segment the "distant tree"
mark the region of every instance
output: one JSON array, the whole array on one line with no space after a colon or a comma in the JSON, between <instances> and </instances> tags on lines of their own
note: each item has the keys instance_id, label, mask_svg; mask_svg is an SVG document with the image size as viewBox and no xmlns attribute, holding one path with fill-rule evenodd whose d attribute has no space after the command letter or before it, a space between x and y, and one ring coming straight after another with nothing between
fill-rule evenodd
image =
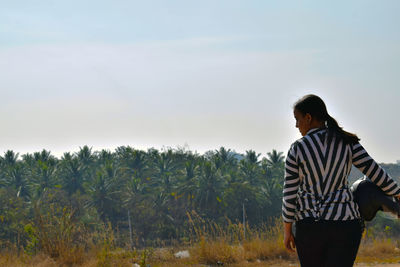
<instances>
[{"instance_id":1,"label":"distant tree","mask_svg":"<svg viewBox=\"0 0 400 267\"><path fill-rule=\"evenodd\" d=\"M147 157L145 152L140 150L136 150L128 146L124 146L116 148L116 155L125 178L135 177L144 180L146 175L149 167L148 166Z\"/></svg>"},{"instance_id":2,"label":"distant tree","mask_svg":"<svg viewBox=\"0 0 400 267\"><path fill-rule=\"evenodd\" d=\"M0 221L1 225L0 230L0 240L2 241L0 247L2 249L10 249L10 243L15 244L17 248L27 245L25 242L27 237L23 227L29 222L29 208L22 198L18 197L16 193L15 189L0 188Z\"/></svg>"},{"instance_id":3,"label":"distant tree","mask_svg":"<svg viewBox=\"0 0 400 267\"><path fill-rule=\"evenodd\" d=\"M10 188L10 187L14 189L17 197L21 197L25 199L25 200L29 200L30 196L29 184L27 178L27 172L25 167L23 163L22 162L18 162L14 164L5 168L4 173L4 182L7 187Z\"/></svg>"},{"instance_id":4,"label":"distant tree","mask_svg":"<svg viewBox=\"0 0 400 267\"><path fill-rule=\"evenodd\" d=\"M282 167L284 163L284 159L283 152L278 152L274 149L273 148L272 152L268 152L267 155L268 155L267 162L269 166L269 167L274 168L282 168Z\"/></svg>"},{"instance_id":5,"label":"distant tree","mask_svg":"<svg viewBox=\"0 0 400 267\"><path fill-rule=\"evenodd\" d=\"M225 200L227 204L226 212L229 219L234 222L242 222L243 218L243 211L245 214L245 218L248 224L252 225L256 225L262 223L263 215L266 212L263 208L263 199L259 189L255 187L250 185L250 183L246 181L247 182L237 182L233 183L226 189L225 196Z\"/></svg>"},{"instance_id":6,"label":"distant tree","mask_svg":"<svg viewBox=\"0 0 400 267\"><path fill-rule=\"evenodd\" d=\"M199 178L200 170L199 162L195 157L191 156L186 160L184 169L180 184L178 191L178 194L182 194L183 196L183 201L185 201L187 207L184 211L191 210L195 207L193 206L194 202L193 201L195 197L197 185L197 182Z\"/></svg>"},{"instance_id":7,"label":"distant tree","mask_svg":"<svg viewBox=\"0 0 400 267\"><path fill-rule=\"evenodd\" d=\"M1 174L0 179L1 179L0 184L8 188L12 188L18 197L22 197L26 200L28 200L30 196L28 180L27 179L27 173L25 165L22 162L18 160L19 154L9 150L5 152L4 157L0 157Z\"/></svg>"},{"instance_id":8,"label":"distant tree","mask_svg":"<svg viewBox=\"0 0 400 267\"><path fill-rule=\"evenodd\" d=\"M118 185L118 180L116 174L117 170L112 163L108 162L101 170L97 172L96 177L92 183L88 186L88 191L90 198L87 204L88 207L95 207L100 217L104 222L109 221L114 221L113 216L115 213L115 209L119 208L118 203L118 196L120 192Z\"/></svg>"},{"instance_id":9,"label":"distant tree","mask_svg":"<svg viewBox=\"0 0 400 267\"><path fill-rule=\"evenodd\" d=\"M19 156L19 153L15 153L15 152L11 150L7 150L4 155L4 156L0 158L0 163L1 161L2 165L8 166L12 166L16 164Z\"/></svg>"},{"instance_id":10,"label":"distant tree","mask_svg":"<svg viewBox=\"0 0 400 267\"><path fill-rule=\"evenodd\" d=\"M268 221L270 216L280 216L284 161L283 153L273 150L260 160L260 154L250 150L242 155L224 147L206 152L202 155L180 148L176 149L168 148L159 151L153 148L143 151L127 146L118 147L115 151L103 150L98 152L87 146L82 146L77 153L65 153L59 160L46 150L21 155L10 150L0 157L0 204L4 205L0 210L0 222L4 223L4 231L0 230L0 244L7 244L2 241L24 243L27 237L21 232L25 223L33 220L36 204L45 215L47 206L57 207L55 217L61 216L64 207L72 212L76 220L82 223L90 231L97 231L102 224L109 221L115 231L115 237L119 245L123 245L128 236L128 214L131 221L133 239L137 246L153 245L156 240L186 237L188 223L187 212L194 211L206 221L226 223L226 217L233 221L243 220L243 210L247 222L252 226L258 227ZM391 173L397 173L399 166L394 164L386 166Z\"/></svg>"},{"instance_id":11,"label":"distant tree","mask_svg":"<svg viewBox=\"0 0 400 267\"><path fill-rule=\"evenodd\" d=\"M57 176L56 177L57 159L51 155L50 151L43 150L40 152L35 152L33 155L33 159L32 166L28 174L32 178L29 182L30 186L32 189L33 197L37 198L41 196L45 190L56 188L55 187L59 187Z\"/></svg>"},{"instance_id":12,"label":"distant tree","mask_svg":"<svg viewBox=\"0 0 400 267\"><path fill-rule=\"evenodd\" d=\"M195 199L201 212L212 218L216 218L219 214L220 210L223 206L223 195L225 182L220 172L211 162L207 161L203 161L201 164L197 190L196 189Z\"/></svg>"},{"instance_id":13,"label":"distant tree","mask_svg":"<svg viewBox=\"0 0 400 267\"><path fill-rule=\"evenodd\" d=\"M248 150L250 151L246 151L246 153L245 158L240 161L239 166L240 170L240 174L242 178L244 181L248 181L252 186L256 186L259 184L260 180L260 169L259 165L260 161L258 159L260 155L255 152L256 151Z\"/></svg>"},{"instance_id":14,"label":"distant tree","mask_svg":"<svg viewBox=\"0 0 400 267\"><path fill-rule=\"evenodd\" d=\"M155 183L159 188L163 192L164 192L168 195L172 193L174 178L176 177L175 174L179 167L173 157L173 151L170 149L165 152L158 154L153 158L154 162L154 172L153 174L156 179Z\"/></svg>"},{"instance_id":15,"label":"distant tree","mask_svg":"<svg viewBox=\"0 0 400 267\"><path fill-rule=\"evenodd\" d=\"M88 166L83 164L80 160L76 155L72 155L69 153L64 153L59 164L58 173L62 187L69 195L71 195L78 191L82 193L86 192L85 191L84 186Z\"/></svg>"}]
</instances>

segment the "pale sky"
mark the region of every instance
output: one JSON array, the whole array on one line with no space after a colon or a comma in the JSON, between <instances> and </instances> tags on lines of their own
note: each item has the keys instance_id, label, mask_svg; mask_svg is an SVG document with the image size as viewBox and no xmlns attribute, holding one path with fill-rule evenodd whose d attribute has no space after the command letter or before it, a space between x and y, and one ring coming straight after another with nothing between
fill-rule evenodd
<instances>
[{"instance_id":1,"label":"pale sky","mask_svg":"<svg viewBox=\"0 0 400 267\"><path fill-rule=\"evenodd\" d=\"M325 100L329 111L346 130L358 133L362 143L376 161L389 163L400 160L399 120L400 80L400 1L394 0L323 1L181 0L138 1L132 0L61 1L57 0L0 0L0 155L10 148L21 154L47 149L59 157L64 152L74 152L86 144L94 150L111 149L125 144L140 149L185 146L200 153L224 146L240 153L253 149L264 156L273 149L286 153L291 143L300 137L292 115L292 104L307 92L319 95Z\"/></svg>"}]
</instances>

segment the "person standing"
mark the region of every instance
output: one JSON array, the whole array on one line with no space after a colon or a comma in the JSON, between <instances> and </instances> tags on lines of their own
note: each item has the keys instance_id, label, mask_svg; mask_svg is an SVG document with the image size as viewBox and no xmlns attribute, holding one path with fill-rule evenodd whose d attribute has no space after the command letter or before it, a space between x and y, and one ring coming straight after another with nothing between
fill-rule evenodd
<instances>
[{"instance_id":1,"label":"person standing","mask_svg":"<svg viewBox=\"0 0 400 267\"><path fill-rule=\"evenodd\" d=\"M296 125L303 137L292 144L286 157L283 196L282 213L284 224L284 246L293 253L296 249L302 267L342 267L353 266L360 243L363 230L363 224L358 207L354 200L348 184L348 176L353 165L368 177L389 196L400 197L400 188L388 174L372 159L364 148L359 142L357 135L345 131L338 125L337 121L328 114L325 103L320 97L310 94L303 97L296 102L293 109ZM291 231L294 222L295 234Z\"/></svg>"}]
</instances>

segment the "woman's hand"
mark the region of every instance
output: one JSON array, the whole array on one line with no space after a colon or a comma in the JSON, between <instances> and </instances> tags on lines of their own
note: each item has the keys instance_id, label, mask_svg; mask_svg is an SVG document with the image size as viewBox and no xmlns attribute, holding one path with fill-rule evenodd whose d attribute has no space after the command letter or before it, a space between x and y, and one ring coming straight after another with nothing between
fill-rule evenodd
<instances>
[{"instance_id":1,"label":"woman's hand","mask_svg":"<svg viewBox=\"0 0 400 267\"><path fill-rule=\"evenodd\" d=\"M292 223L286 223L285 221L284 226L284 244L286 248L289 252L295 252L295 247L294 237L292 231Z\"/></svg>"}]
</instances>

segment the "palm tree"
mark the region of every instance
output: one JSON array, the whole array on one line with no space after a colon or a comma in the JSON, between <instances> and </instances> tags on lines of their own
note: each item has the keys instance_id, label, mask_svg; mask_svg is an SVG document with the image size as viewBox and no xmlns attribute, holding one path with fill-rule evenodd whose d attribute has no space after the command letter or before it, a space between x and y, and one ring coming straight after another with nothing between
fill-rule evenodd
<instances>
[{"instance_id":1,"label":"palm tree","mask_svg":"<svg viewBox=\"0 0 400 267\"><path fill-rule=\"evenodd\" d=\"M97 163L99 166L104 165L107 163L105 162L110 162L114 161L115 157L115 154L108 150L104 149L103 148L100 152L94 153L97 155L95 156L97 159Z\"/></svg>"},{"instance_id":2,"label":"palm tree","mask_svg":"<svg viewBox=\"0 0 400 267\"><path fill-rule=\"evenodd\" d=\"M167 152L163 152L157 155L154 160L154 175L156 179L156 183L163 192L170 194L173 188L174 176L179 169L179 167L173 158L173 150L168 150Z\"/></svg>"},{"instance_id":3,"label":"palm tree","mask_svg":"<svg viewBox=\"0 0 400 267\"><path fill-rule=\"evenodd\" d=\"M101 172L98 172L95 179L92 184L89 188L88 192L90 196L90 199L87 204L88 207L95 207L100 217L104 221L106 221L114 205L113 197L117 192L114 191L114 183L115 181L108 179L107 175Z\"/></svg>"},{"instance_id":4,"label":"palm tree","mask_svg":"<svg viewBox=\"0 0 400 267\"><path fill-rule=\"evenodd\" d=\"M159 236L163 239L167 239L176 238L176 218L173 217L171 212L170 197L169 195L163 192L159 192L152 196L153 205L152 207L156 213L155 220L154 222L156 225L157 236Z\"/></svg>"},{"instance_id":5,"label":"palm tree","mask_svg":"<svg viewBox=\"0 0 400 267\"><path fill-rule=\"evenodd\" d=\"M258 164L257 165L261 162L257 159L259 158L261 154L259 152L258 155L255 151L251 150L247 150L249 151L246 151L246 154L244 159L250 163L254 164Z\"/></svg>"},{"instance_id":6,"label":"palm tree","mask_svg":"<svg viewBox=\"0 0 400 267\"><path fill-rule=\"evenodd\" d=\"M181 181L178 186L180 186L178 190L179 194L183 194L184 198L183 199L188 202L190 203L186 206L188 206L191 211L193 208L193 198L194 200L197 185L196 183L200 172L200 168L198 160L193 156L191 156L186 160Z\"/></svg>"},{"instance_id":7,"label":"palm tree","mask_svg":"<svg viewBox=\"0 0 400 267\"><path fill-rule=\"evenodd\" d=\"M267 169L266 173L268 177L273 177L277 179L282 180L283 179L284 171L284 159L283 152L277 152L275 149L271 152L267 153L268 157L269 158L263 159L265 160L264 164Z\"/></svg>"},{"instance_id":8,"label":"palm tree","mask_svg":"<svg viewBox=\"0 0 400 267\"><path fill-rule=\"evenodd\" d=\"M259 184L260 180L260 169L259 165L253 163L246 160L242 160L239 164L239 165L240 172L242 179L240 180L249 182L251 186L256 186Z\"/></svg>"},{"instance_id":9,"label":"palm tree","mask_svg":"<svg viewBox=\"0 0 400 267\"><path fill-rule=\"evenodd\" d=\"M215 150L215 153L211 158L217 169L220 169L222 175L227 177L230 181L234 182L237 178L235 174L238 161L235 157L235 153L233 152L229 149L225 149L225 148L221 146L219 150Z\"/></svg>"},{"instance_id":10,"label":"palm tree","mask_svg":"<svg viewBox=\"0 0 400 267\"><path fill-rule=\"evenodd\" d=\"M235 164L236 159L235 158L235 151L234 153L231 149L227 149L224 147L220 147L220 149L215 151L216 153L215 155L220 159L224 166L225 165L231 165Z\"/></svg>"},{"instance_id":11,"label":"palm tree","mask_svg":"<svg viewBox=\"0 0 400 267\"><path fill-rule=\"evenodd\" d=\"M128 146L124 146L116 148L116 154L124 173L128 178L133 176L144 180L148 169L146 154L144 151L136 150Z\"/></svg>"},{"instance_id":12,"label":"palm tree","mask_svg":"<svg viewBox=\"0 0 400 267\"><path fill-rule=\"evenodd\" d=\"M62 187L68 194L70 196L79 190L82 194L84 192L85 173L87 172L87 166L83 165L82 163L76 155L72 155L69 153L64 153L59 164L59 175L61 182Z\"/></svg>"},{"instance_id":13,"label":"palm tree","mask_svg":"<svg viewBox=\"0 0 400 267\"><path fill-rule=\"evenodd\" d=\"M244 215L243 213L245 209L245 216L247 219L248 223L252 224L261 223L263 215L266 211L262 208L262 204L265 200L260 192L260 187L252 186L249 182L245 181L243 182L236 182L232 183L226 188L225 193L225 198L227 205L226 212L228 217L233 221L242 221Z\"/></svg>"},{"instance_id":14,"label":"palm tree","mask_svg":"<svg viewBox=\"0 0 400 267\"><path fill-rule=\"evenodd\" d=\"M14 167L16 165L18 158L19 154L17 153L15 153L11 150L9 150L4 153L4 157L1 157L0 155L0 185L1 187L9 185L7 180L9 180L7 176L7 172L9 172L9 169Z\"/></svg>"},{"instance_id":15,"label":"palm tree","mask_svg":"<svg viewBox=\"0 0 400 267\"><path fill-rule=\"evenodd\" d=\"M26 169L23 163L24 162L16 162L11 165L6 167L4 172L5 178L4 176L6 186L14 189L16 193L17 197L21 197L25 199L26 200L28 200L30 196L29 185L27 179L27 174Z\"/></svg>"},{"instance_id":16,"label":"palm tree","mask_svg":"<svg viewBox=\"0 0 400 267\"><path fill-rule=\"evenodd\" d=\"M16 164L18 160L19 154L20 153L16 153L11 150L7 150L4 155L5 156L0 158L2 164L7 166L11 166Z\"/></svg>"},{"instance_id":17,"label":"palm tree","mask_svg":"<svg viewBox=\"0 0 400 267\"><path fill-rule=\"evenodd\" d=\"M243 180L248 181L252 186L256 186L259 184L260 180L260 162L258 159L260 155L261 154L257 154L254 150L250 150L246 152L245 158L240 161L239 166L240 172L243 178Z\"/></svg>"},{"instance_id":18,"label":"palm tree","mask_svg":"<svg viewBox=\"0 0 400 267\"><path fill-rule=\"evenodd\" d=\"M147 188L147 184L142 182L139 178L132 177L127 183L125 187L124 193L124 197L123 201L125 205L129 208L133 208L133 209L140 203L141 199L145 197L148 189Z\"/></svg>"},{"instance_id":19,"label":"palm tree","mask_svg":"<svg viewBox=\"0 0 400 267\"><path fill-rule=\"evenodd\" d=\"M46 190L55 188L58 184L56 172L58 160L52 155L50 151L44 150L40 152L34 152L32 156L28 154L23 156L24 160L29 167L27 170L27 176L29 179L28 183L31 188L32 196L35 197L40 197Z\"/></svg>"},{"instance_id":20,"label":"palm tree","mask_svg":"<svg viewBox=\"0 0 400 267\"><path fill-rule=\"evenodd\" d=\"M54 165L50 164L47 162L43 162L39 160L37 163L37 165L33 171L33 174L32 181L30 184L36 197L40 197L45 190L49 189L54 189L57 184L57 179L55 174L56 168Z\"/></svg>"},{"instance_id":21,"label":"palm tree","mask_svg":"<svg viewBox=\"0 0 400 267\"><path fill-rule=\"evenodd\" d=\"M27 168L28 169L33 169L33 167L36 163L36 161L33 155L33 154L28 153L21 156L22 160Z\"/></svg>"},{"instance_id":22,"label":"palm tree","mask_svg":"<svg viewBox=\"0 0 400 267\"><path fill-rule=\"evenodd\" d=\"M215 166L213 166L211 162L207 161L201 163L201 171L198 180L198 185L196 194L195 199L198 204L199 208L211 216L215 216L218 212L220 207L222 206L224 187L224 181L219 170L217 170Z\"/></svg>"},{"instance_id":23,"label":"palm tree","mask_svg":"<svg viewBox=\"0 0 400 267\"><path fill-rule=\"evenodd\" d=\"M84 177L83 179L88 182L89 182L93 179L94 179L96 171L95 169L97 168L101 168L99 164L96 165L96 155L93 151L92 153L92 148L90 148L86 145L82 147L80 147L79 151L75 153L75 155L78 159L82 168L84 171Z\"/></svg>"},{"instance_id":24,"label":"palm tree","mask_svg":"<svg viewBox=\"0 0 400 267\"><path fill-rule=\"evenodd\" d=\"M36 163L39 162L46 162L48 166L49 165L53 165L52 166L56 165L57 161L57 160L52 154L51 156L51 152L44 149L40 152L34 152L33 157L33 158Z\"/></svg>"},{"instance_id":25,"label":"palm tree","mask_svg":"<svg viewBox=\"0 0 400 267\"><path fill-rule=\"evenodd\" d=\"M280 214L281 208L282 187L284 172L284 160L283 153L275 150L267 154L269 158L263 158L261 166L262 180L260 191L266 201L264 203L265 205L264 210L266 211L265 214L269 216L276 216Z\"/></svg>"},{"instance_id":26,"label":"palm tree","mask_svg":"<svg viewBox=\"0 0 400 267\"><path fill-rule=\"evenodd\" d=\"M93 182L89 184L88 191L90 199L87 203L87 207L95 207L100 217L104 221L108 220L113 221L118 220L118 216L115 216L117 212L121 207L120 199L121 195L121 180L117 175L119 170L113 162L106 162L105 166L102 166L101 170L96 173L96 176Z\"/></svg>"},{"instance_id":27,"label":"palm tree","mask_svg":"<svg viewBox=\"0 0 400 267\"><path fill-rule=\"evenodd\" d=\"M267 155L268 155L267 162L271 168L281 168L284 163L285 156L284 158L283 153L284 152L278 152L274 149L273 148L272 152L268 152Z\"/></svg>"},{"instance_id":28,"label":"palm tree","mask_svg":"<svg viewBox=\"0 0 400 267\"><path fill-rule=\"evenodd\" d=\"M90 148L86 145L82 147L80 147L80 149L76 154L80 162L84 165L89 167L93 164L95 160L95 156L93 152L92 153L92 148Z\"/></svg>"}]
</instances>

